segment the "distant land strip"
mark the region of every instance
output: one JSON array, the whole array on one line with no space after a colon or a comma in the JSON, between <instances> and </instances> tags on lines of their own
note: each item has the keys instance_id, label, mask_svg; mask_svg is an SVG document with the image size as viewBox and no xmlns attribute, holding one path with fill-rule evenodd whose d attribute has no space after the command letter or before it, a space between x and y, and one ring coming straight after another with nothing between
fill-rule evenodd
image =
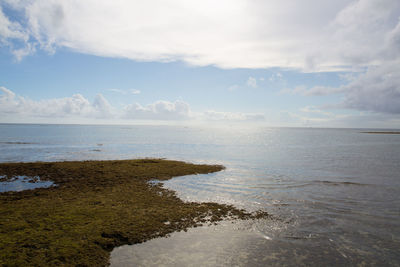
<instances>
[{"instance_id":1,"label":"distant land strip","mask_svg":"<svg viewBox=\"0 0 400 267\"><path fill-rule=\"evenodd\" d=\"M370 131L366 132L362 132L360 133L375 134L400 134L400 131Z\"/></svg>"}]
</instances>

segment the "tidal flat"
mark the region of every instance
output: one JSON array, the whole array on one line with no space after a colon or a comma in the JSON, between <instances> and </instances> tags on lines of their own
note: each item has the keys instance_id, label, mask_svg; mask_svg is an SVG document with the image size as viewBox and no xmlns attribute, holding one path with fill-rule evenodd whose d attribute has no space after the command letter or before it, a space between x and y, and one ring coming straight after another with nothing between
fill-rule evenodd
<instances>
[{"instance_id":1,"label":"tidal flat","mask_svg":"<svg viewBox=\"0 0 400 267\"><path fill-rule=\"evenodd\" d=\"M226 219L253 219L270 216L265 212L250 213L229 205L210 203L185 202L178 198L173 191L162 188L162 183L151 183L152 180L167 180L173 177L194 174L205 174L225 169L220 165L199 165L183 162L159 159L140 159L136 160L84 161L17 163L0 163L0 175L3 181L12 181L16 176L39 177L41 181L52 181L54 186L21 191L0 192L0 266L107 266L112 248L122 245L142 243L153 238L166 236L171 233L206 224L213 224Z\"/></svg>"}]
</instances>

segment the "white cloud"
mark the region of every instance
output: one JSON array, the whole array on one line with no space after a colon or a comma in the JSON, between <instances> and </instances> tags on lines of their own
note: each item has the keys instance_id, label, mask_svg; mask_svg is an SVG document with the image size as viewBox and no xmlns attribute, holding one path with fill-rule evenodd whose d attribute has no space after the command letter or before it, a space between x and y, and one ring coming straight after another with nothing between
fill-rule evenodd
<instances>
[{"instance_id":1,"label":"white cloud","mask_svg":"<svg viewBox=\"0 0 400 267\"><path fill-rule=\"evenodd\" d=\"M324 111L314 106L306 106L300 109L300 111L304 113L310 113L318 116L327 117L333 117L336 115L330 112Z\"/></svg>"},{"instance_id":2,"label":"white cloud","mask_svg":"<svg viewBox=\"0 0 400 267\"><path fill-rule=\"evenodd\" d=\"M278 82L283 81L283 75L280 73L278 72L273 74L269 77L269 81L272 82Z\"/></svg>"},{"instance_id":3,"label":"white cloud","mask_svg":"<svg viewBox=\"0 0 400 267\"><path fill-rule=\"evenodd\" d=\"M285 88L279 91L279 94L303 94L306 90L307 92L307 87L302 85L298 85L300 86L297 86L293 88Z\"/></svg>"},{"instance_id":4,"label":"white cloud","mask_svg":"<svg viewBox=\"0 0 400 267\"><path fill-rule=\"evenodd\" d=\"M141 92L141 91L136 89L132 89L128 91L132 94L140 94Z\"/></svg>"},{"instance_id":5,"label":"white cloud","mask_svg":"<svg viewBox=\"0 0 400 267\"><path fill-rule=\"evenodd\" d=\"M0 87L1 94L0 95L0 114L16 114L22 116L56 118L68 117L85 118L114 119L120 119L161 120L179 120L192 118L189 104L179 100L174 102L162 101L157 101L146 106L142 106L137 103L126 106L123 111L119 111L110 104L105 97L99 94L95 97L92 103L80 94L76 94L71 97L34 101L17 95L10 90L4 87Z\"/></svg>"},{"instance_id":6,"label":"white cloud","mask_svg":"<svg viewBox=\"0 0 400 267\"><path fill-rule=\"evenodd\" d=\"M204 112L192 112L189 104L180 100L173 102L160 100L145 106L136 103L125 106L122 110L118 110L109 103L105 97L99 94L91 102L80 94L75 94L71 97L58 98L36 101L19 96L12 91L4 87L0 87L0 118L10 117L22 119L41 118L49 119L70 118L80 119L85 118L94 118L112 121L119 120L142 120L175 121L242 121L261 121L265 119L263 114L208 111Z\"/></svg>"},{"instance_id":7,"label":"white cloud","mask_svg":"<svg viewBox=\"0 0 400 267\"><path fill-rule=\"evenodd\" d=\"M358 75L357 74L359 73L350 72L352 73L344 73L338 74L339 78L344 81L347 82L348 82L352 81L356 79Z\"/></svg>"},{"instance_id":8,"label":"white cloud","mask_svg":"<svg viewBox=\"0 0 400 267\"><path fill-rule=\"evenodd\" d=\"M203 113L202 116L205 120L218 121L224 120L225 121L261 121L265 120L265 116L262 114L247 113L231 112L221 112L209 110Z\"/></svg>"},{"instance_id":9,"label":"white cloud","mask_svg":"<svg viewBox=\"0 0 400 267\"><path fill-rule=\"evenodd\" d=\"M98 117L103 118L111 118L113 115L113 108L110 104L107 99L105 99L103 95L99 94L97 94L93 102L93 108L97 111L98 115Z\"/></svg>"},{"instance_id":10,"label":"white cloud","mask_svg":"<svg viewBox=\"0 0 400 267\"><path fill-rule=\"evenodd\" d=\"M152 120L183 120L191 118L191 113L189 104L179 100L178 100L174 102L164 101L158 101L152 104L147 105L143 106L137 103L129 105L124 109L124 117L129 119Z\"/></svg>"},{"instance_id":11,"label":"white cloud","mask_svg":"<svg viewBox=\"0 0 400 267\"><path fill-rule=\"evenodd\" d=\"M17 22L12 22L7 18L2 9L0 4L0 46L7 46L10 48L11 52L15 57L19 61L24 57L36 51L34 43L28 43L29 37L28 32Z\"/></svg>"},{"instance_id":12,"label":"white cloud","mask_svg":"<svg viewBox=\"0 0 400 267\"><path fill-rule=\"evenodd\" d=\"M377 63L383 59L380 54L385 53L393 55L392 51L387 50L382 41L389 38L389 40L399 22L400 6L400 2L395 0L358 0L351 3L345 8L338 13L335 19L331 24L331 28L334 29L330 40L335 41L339 40L343 43L336 49L342 52L341 59L345 62L351 62L352 64L363 63Z\"/></svg>"},{"instance_id":13,"label":"white cloud","mask_svg":"<svg viewBox=\"0 0 400 267\"><path fill-rule=\"evenodd\" d=\"M71 97L58 98L36 101L19 96L12 91L4 87L0 87L0 121L5 122L15 121L24 122L67 122L71 123L88 122L101 121L105 123L125 123L133 120L164 121L207 122L247 122L270 123L274 125L287 126L343 127L373 127L396 128L400 127L400 119L398 114L387 114L368 112L363 112L356 114L340 115L326 111L314 106L307 106L300 109L297 113L291 112L282 112L278 114L268 113L268 121L263 114L257 113L225 112L209 110L205 112L192 112L189 104L179 100L174 102L164 101L158 101L145 106L138 104L127 105L124 110L118 110L114 107L100 94L91 102L80 94L76 94Z\"/></svg>"},{"instance_id":14,"label":"white cloud","mask_svg":"<svg viewBox=\"0 0 400 267\"><path fill-rule=\"evenodd\" d=\"M263 114L253 113L225 112L209 110L204 112L192 112L189 105L182 101L178 100L174 102L164 101L160 101L144 106L137 103L125 107L124 112L124 117L128 119L151 120L184 120L207 121L237 121L241 122L248 121L263 121L265 118Z\"/></svg>"},{"instance_id":15,"label":"white cloud","mask_svg":"<svg viewBox=\"0 0 400 267\"><path fill-rule=\"evenodd\" d=\"M127 58L140 61L172 61L181 60L194 65L214 65L224 68L265 68L272 67L295 68L305 71L350 70L381 63L386 60L399 56L399 27L400 4L399 0L348 0L326 1L315 0L299 1L286 0L278 1L262 1L228 0L214 1L166 0L140 1L120 0L116 1L96 0L77 1L73 0L58 1L54 0L22 0L18 1L7 1L10 7L15 9L25 16L26 22L24 28L16 22L10 22L1 12L0 17L7 23L0 23L2 38L23 38L29 32L33 48L37 44L43 49L51 52L60 47L65 47L79 52L102 56Z\"/></svg>"},{"instance_id":16,"label":"white cloud","mask_svg":"<svg viewBox=\"0 0 400 267\"><path fill-rule=\"evenodd\" d=\"M107 89L107 91L111 91L112 92L121 94L125 95L132 94L136 95L141 93L141 91L136 89L131 89L125 90L114 88L110 88L112 89Z\"/></svg>"},{"instance_id":17,"label":"white cloud","mask_svg":"<svg viewBox=\"0 0 400 267\"><path fill-rule=\"evenodd\" d=\"M307 107L300 110L300 112L281 112L279 120L277 123L280 123L284 126L295 126L318 127L338 127L361 128L387 128L394 129L400 127L400 119L398 116L390 114L383 114L367 112L348 114L336 114L325 112L314 107Z\"/></svg>"},{"instance_id":18,"label":"white cloud","mask_svg":"<svg viewBox=\"0 0 400 267\"><path fill-rule=\"evenodd\" d=\"M86 98L79 94L76 94L71 97L34 101L17 95L10 90L4 87L0 87L0 89L3 93L0 97L0 114L15 114L23 116L34 117L60 118L69 116L84 117L95 117L104 118L112 116L112 107L102 95L97 95L92 105Z\"/></svg>"},{"instance_id":19,"label":"white cloud","mask_svg":"<svg viewBox=\"0 0 400 267\"><path fill-rule=\"evenodd\" d=\"M3 11L1 5L0 7L0 40L5 41L8 39L12 39L27 40L28 38L28 34L22 30L22 28L20 24L16 22L11 22L6 16Z\"/></svg>"},{"instance_id":20,"label":"white cloud","mask_svg":"<svg viewBox=\"0 0 400 267\"><path fill-rule=\"evenodd\" d=\"M238 89L239 87L239 86L235 84L236 85L233 85L229 87L228 86L228 91L234 91Z\"/></svg>"},{"instance_id":21,"label":"white cloud","mask_svg":"<svg viewBox=\"0 0 400 267\"><path fill-rule=\"evenodd\" d=\"M15 93L8 89L4 87L0 87L0 91L4 93L1 95L0 96L0 113L13 113L17 112L18 106L18 101L16 101L15 96L16 96Z\"/></svg>"},{"instance_id":22,"label":"white cloud","mask_svg":"<svg viewBox=\"0 0 400 267\"><path fill-rule=\"evenodd\" d=\"M107 91L108 91L121 94L125 94L127 93L123 90L115 88L110 88L112 89L107 89Z\"/></svg>"},{"instance_id":23,"label":"white cloud","mask_svg":"<svg viewBox=\"0 0 400 267\"><path fill-rule=\"evenodd\" d=\"M400 60L395 60L379 66L367 69L368 71L360 75L348 84L342 87L345 93L344 101L341 106L347 108L384 113L400 114Z\"/></svg>"},{"instance_id":24,"label":"white cloud","mask_svg":"<svg viewBox=\"0 0 400 267\"><path fill-rule=\"evenodd\" d=\"M362 111L369 111L378 113L395 114L400 114L400 60L388 61L381 65L368 68L367 71L356 76L346 76L348 83L338 87L333 87L317 86L310 88L303 86L298 86L292 89L288 88L281 90L280 93L291 94L299 94L305 96L322 96L335 94L339 94L343 95L343 99L340 103L332 104L327 104L324 108L343 109L352 109Z\"/></svg>"},{"instance_id":25,"label":"white cloud","mask_svg":"<svg viewBox=\"0 0 400 267\"><path fill-rule=\"evenodd\" d=\"M20 48L16 48L14 47L11 52L15 57L17 61L21 61L24 57L34 53L36 50L35 46L34 45L30 43L26 43L25 46L24 46Z\"/></svg>"},{"instance_id":26,"label":"white cloud","mask_svg":"<svg viewBox=\"0 0 400 267\"><path fill-rule=\"evenodd\" d=\"M249 77L246 83L247 85L247 86L255 88L258 86L257 83L257 82L256 78L252 77Z\"/></svg>"},{"instance_id":27,"label":"white cloud","mask_svg":"<svg viewBox=\"0 0 400 267\"><path fill-rule=\"evenodd\" d=\"M282 89L279 93L284 94L299 94L305 96L323 96L341 93L345 92L345 88L343 87L338 87L316 86L309 88L308 87L299 85L301 86L297 86L292 89L290 88L286 88Z\"/></svg>"}]
</instances>

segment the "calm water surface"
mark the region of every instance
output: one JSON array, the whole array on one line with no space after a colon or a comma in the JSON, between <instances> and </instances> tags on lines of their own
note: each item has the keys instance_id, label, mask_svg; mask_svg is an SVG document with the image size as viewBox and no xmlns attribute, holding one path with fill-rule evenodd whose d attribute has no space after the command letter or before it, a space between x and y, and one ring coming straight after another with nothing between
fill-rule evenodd
<instances>
[{"instance_id":1,"label":"calm water surface","mask_svg":"<svg viewBox=\"0 0 400 267\"><path fill-rule=\"evenodd\" d=\"M226 166L226 170L215 174L178 177L165 182L165 186L176 191L181 198L191 201L212 201L231 204L249 210L263 209L274 215L277 220L262 220L250 222L225 222L217 226L197 228L185 232L175 233L170 237L156 239L137 245L119 247L112 252L111 264L115 266L157 266L161 264L169 266L222 266L309 265L330 266L357 265L400 266L400 135L363 134L360 129L259 128L245 128L227 127L223 129L174 126L100 126L20 125L0 124L0 162L80 160L95 159L123 159L143 157L157 157L201 163L222 164Z\"/></svg>"}]
</instances>

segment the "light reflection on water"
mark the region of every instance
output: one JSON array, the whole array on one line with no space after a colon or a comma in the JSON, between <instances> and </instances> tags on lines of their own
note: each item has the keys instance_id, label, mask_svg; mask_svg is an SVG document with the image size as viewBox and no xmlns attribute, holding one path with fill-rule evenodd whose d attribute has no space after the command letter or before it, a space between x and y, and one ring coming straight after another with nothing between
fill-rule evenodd
<instances>
[{"instance_id":1,"label":"light reflection on water","mask_svg":"<svg viewBox=\"0 0 400 267\"><path fill-rule=\"evenodd\" d=\"M374 263L366 258L343 248L339 243L332 240L325 242L317 235L310 235L306 237L292 237L288 238L281 234L286 230L284 223L275 221L244 221L235 223L225 222L216 226L210 226L190 229L186 232L173 233L169 238L160 238L132 246L122 246L112 251L111 266L232 266L277 266L324 265L328 262L332 265L370 264Z\"/></svg>"},{"instance_id":2,"label":"light reflection on water","mask_svg":"<svg viewBox=\"0 0 400 267\"><path fill-rule=\"evenodd\" d=\"M354 265L358 264L377 265L397 265L400 257L396 248L400 245L399 235L398 206L384 207L376 192L383 190L390 193L390 188L360 183L322 180L292 181L287 177L271 177L261 184L257 178L250 182L241 170L239 175L235 174L238 170L228 169L216 174L177 177L164 183L165 187L175 190L181 198L187 201L214 201L233 205L250 210L264 209L275 215L278 220L262 220L255 223L249 222L240 222L233 224L226 222L221 226L206 227L192 230L187 233L172 234L172 238L152 240L143 244L122 247L114 250L112 254L112 266L128 266L133 263L137 266L156 266L161 263L165 266L226 266L317 265ZM385 200L399 201L398 195L384 195ZM392 193L399 192L395 189Z\"/></svg>"},{"instance_id":3,"label":"light reflection on water","mask_svg":"<svg viewBox=\"0 0 400 267\"><path fill-rule=\"evenodd\" d=\"M376 135L359 133L365 130L349 129L264 128L242 129L231 128L209 129L196 127L148 126L120 126L0 125L0 162L21 161L42 161L108 159L122 159L142 157L159 157L200 163L223 164L227 170L215 174L178 177L165 182L166 187L175 190L182 199L190 201L213 201L230 204L250 210L264 209L277 217L277 221L246 222L247 226L227 224L209 229L197 228L185 233L175 233L168 239L157 239L129 248L129 254L135 265L145 266L149 261L175 264L183 253L191 254L191 266L202 265L208 259L217 265L338 265L374 264L379 265L400 265L400 252L400 135ZM225 240L230 246L222 245L218 239ZM122 255L111 258L115 263ZM190 249L189 243L197 245Z\"/></svg>"}]
</instances>

